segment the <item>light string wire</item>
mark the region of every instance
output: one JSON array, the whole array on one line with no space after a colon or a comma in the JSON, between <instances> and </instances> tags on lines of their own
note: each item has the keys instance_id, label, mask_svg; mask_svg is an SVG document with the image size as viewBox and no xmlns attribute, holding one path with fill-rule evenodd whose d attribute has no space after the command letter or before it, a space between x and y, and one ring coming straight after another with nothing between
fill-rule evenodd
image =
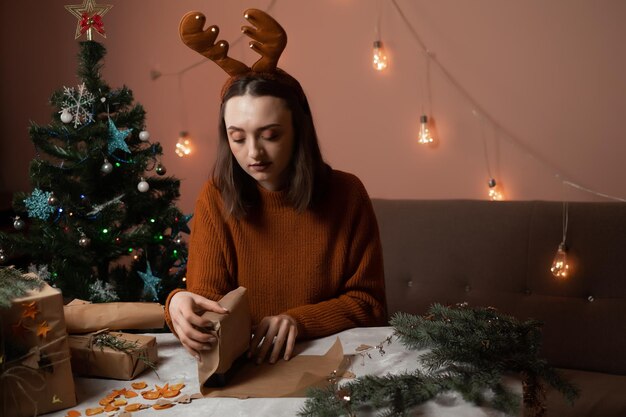
<instances>
[{"instance_id":1,"label":"light string wire","mask_svg":"<svg viewBox=\"0 0 626 417\"><path fill-rule=\"evenodd\" d=\"M502 125L482 107L428 48L414 27L410 22L396 0L391 0L401 19L415 40L423 51L428 55L429 59L441 72L445 77L474 108L474 112L478 112L494 126L494 128L503 132L505 140L514 145L532 158L551 170L556 172L554 176L566 185L597 196L617 201L626 202L626 199L603 193L581 185L571 180L572 176L564 174L563 170L555 169L555 165L532 149L514 134Z\"/></svg>"},{"instance_id":2,"label":"light string wire","mask_svg":"<svg viewBox=\"0 0 626 417\"><path fill-rule=\"evenodd\" d=\"M562 244L565 245L569 219L568 220L569 215L568 202L564 200L563 204L562 225L563 227Z\"/></svg>"}]
</instances>

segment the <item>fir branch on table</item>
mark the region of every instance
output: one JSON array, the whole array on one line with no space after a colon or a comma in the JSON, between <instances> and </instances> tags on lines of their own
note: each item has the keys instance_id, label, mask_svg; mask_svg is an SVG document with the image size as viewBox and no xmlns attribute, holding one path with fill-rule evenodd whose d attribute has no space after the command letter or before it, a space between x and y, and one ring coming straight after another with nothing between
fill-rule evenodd
<instances>
[{"instance_id":1,"label":"fir branch on table","mask_svg":"<svg viewBox=\"0 0 626 417\"><path fill-rule=\"evenodd\" d=\"M12 267L2 267L0 270L0 307L7 308L11 306L11 300L24 296L28 291L40 288L45 283L34 274L24 274L19 270Z\"/></svg>"},{"instance_id":2,"label":"fir branch on table","mask_svg":"<svg viewBox=\"0 0 626 417\"><path fill-rule=\"evenodd\" d=\"M310 417L341 416L354 417L358 411L377 411L379 416L406 416L412 408L425 403L443 393L452 391L457 392L467 401L481 406L486 405L508 414L518 414L521 401L532 415L536 417L545 415L544 397L545 393L544 384L548 384L560 392L571 402L578 396L578 390L565 380L538 355L541 344L541 323L535 320L519 321L512 317L499 313L493 308L470 308L464 303L451 308L435 303L426 316L417 316L404 313L396 313L390 322L394 329L394 333L409 350L431 349L418 356L418 361L427 370L380 377L367 375L341 385L333 379L327 389L313 389L298 415ZM507 389L503 383L503 377L513 374L520 375L525 390L523 398Z\"/></svg>"}]
</instances>

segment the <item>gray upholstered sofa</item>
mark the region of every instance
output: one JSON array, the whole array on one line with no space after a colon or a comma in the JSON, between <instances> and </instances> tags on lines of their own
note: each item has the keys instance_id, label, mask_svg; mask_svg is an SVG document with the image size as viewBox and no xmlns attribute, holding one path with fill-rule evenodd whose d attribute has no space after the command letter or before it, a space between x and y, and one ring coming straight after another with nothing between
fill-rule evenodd
<instances>
[{"instance_id":1,"label":"gray upholstered sofa","mask_svg":"<svg viewBox=\"0 0 626 417\"><path fill-rule=\"evenodd\" d=\"M556 417L579 416L626 416L626 203L574 202L568 204L567 252L574 265L569 279L559 281L550 274L550 267L562 235L563 204L559 202L533 201L498 202L467 200L373 200L381 235L385 266L387 297L390 317L396 310L423 315L433 302L452 304L465 301L474 306L491 306L521 319L534 318L543 321L543 356L582 390L580 398L572 408L556 392L548 392L547 415Z\"/></svg>"}]
</instances>

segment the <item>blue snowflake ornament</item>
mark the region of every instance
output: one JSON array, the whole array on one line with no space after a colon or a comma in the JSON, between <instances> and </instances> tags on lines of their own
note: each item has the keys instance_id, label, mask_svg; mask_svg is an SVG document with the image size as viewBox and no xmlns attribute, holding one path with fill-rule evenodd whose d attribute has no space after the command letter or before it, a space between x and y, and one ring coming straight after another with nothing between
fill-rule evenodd
<instances>
[{"instance_id":1,"label":"blue snowflake ornament","mask_svg":"<svg viewBox=\"0 0 626 417\"><path fill-rule=\"evenodd\" d=\"M28 197L23 200L25 204L30 218L38 218L45 221L54 213L56 209L48 203L49 198L52 193L50 192L42 191L41 189L35 188L29 197Z\"/></svg>"},{"instance_id":2,"label":"blue snowflake ornament","mask_svg":"<svg viewBox=\"0 0 626 417\"><path fill-rule=\"evenodd\" d=\"M138 275L142 278L144 285L144 294L146 297L156 301L158 300L158 288L160 285L160 278L153 275L150 264L148 261L146 267L146 272L141 272L137 271Z\"/></svg>"},{"instance_id":3,"label":"blue snowflake ornament","mask_svg":"<svg viewBox=\"0 0 626 417\"><path fill-rule=\"evenodd\" d=\"M125 140L128 135L132 132L132 128L122 131L118 130L118 129L112 120L109 117L108 122L108 129L110 138L108 144L108 151L111 155L115 150L120 149L127 153L131 152Z\"/></svg>"}]
</instances>

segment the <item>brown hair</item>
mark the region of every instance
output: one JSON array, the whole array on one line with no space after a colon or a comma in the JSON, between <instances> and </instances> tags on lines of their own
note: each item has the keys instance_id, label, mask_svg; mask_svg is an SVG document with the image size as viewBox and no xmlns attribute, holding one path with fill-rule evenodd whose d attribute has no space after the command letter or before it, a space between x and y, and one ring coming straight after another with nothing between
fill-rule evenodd
<instances>
[{"instance_id":1,"label":"brown hair","mask_svg":"<svg viewBox=\"0 0 626 417\"><path fill-rule=\"evenodd\" d=\"M296 210L301 211L312 207L323 192L330 167L323 161L308 101L298 81L284 72L278 70L273 73L249 73L243 76L229 79L222 92L222 101L218 123L219 133L217 157L212 176L215 184L220 191L227 212L238 218L244 218L258 203L259 195L255 180L240 167L230 149L224 119L225 104L230 98L247 94L254 96L272 96L282 99L291 112L294 135L294 149L287 175L289 179L287 195L288 200Z\"/></svg>"}]
</instances>

